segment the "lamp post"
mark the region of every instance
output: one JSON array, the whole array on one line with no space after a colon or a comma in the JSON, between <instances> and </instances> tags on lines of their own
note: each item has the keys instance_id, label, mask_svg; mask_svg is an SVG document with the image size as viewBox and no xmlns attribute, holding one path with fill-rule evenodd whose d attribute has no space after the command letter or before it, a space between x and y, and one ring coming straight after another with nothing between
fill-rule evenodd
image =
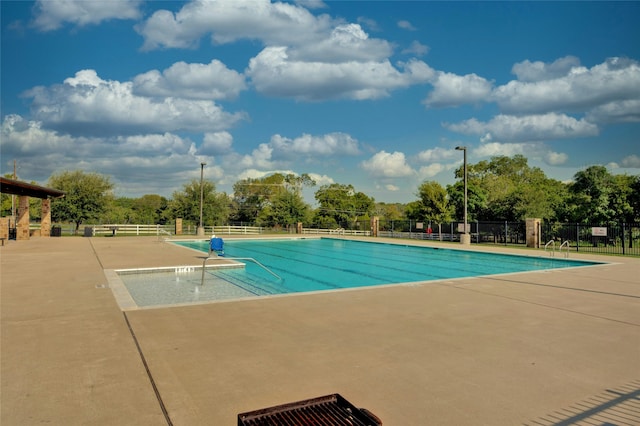
<instances>
[{"instance_id":1,"label":"lamp post","mask_svg":"<svg viewBox=\"0 0 640 426\"><path fill-rule=\"evenodd\" d=\"M464 190L464 231L461 235L460 240L461 244L468 245L470 244L470 236L467 231L468 230L467 209L467 150L466 146L458 146L454 149L463 151L463 168Z\"/></svg>"},{"instance_id":2,"label":"lamp post","mask_svg":"<svg viewBox=\"0 0 640 426\"><path fill-rule=\"evenodd\" d=\"M203 162L199 165L201 165L201 169L200 190L200 212L199 225L197 229L197 236L204 236L203 217L203 170L206 163Z\"/></svg>"}]
</instances>

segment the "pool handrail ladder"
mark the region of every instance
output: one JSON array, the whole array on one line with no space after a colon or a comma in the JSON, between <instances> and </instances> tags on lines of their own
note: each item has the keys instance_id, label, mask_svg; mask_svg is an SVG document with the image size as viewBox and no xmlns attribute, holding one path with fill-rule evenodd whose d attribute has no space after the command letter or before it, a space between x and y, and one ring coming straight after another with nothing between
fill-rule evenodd
<instances>
[{"instance_id":1,"label":"pool handrail ladder","mask_svg":"<svg viewBox=\"0 0 640 426\"><path fill-rule=\"evenodd\" d=\"M203 260L202 273L200 286L204 285L206 262L211 259L239 260L244 260L253 262L265 270L269 273L277 278L282 281L284 279L255 259L247 257L222 257L214 252Z\"/></svg>"},{"instance_id":2,"label":"pool handrail ladder","mask_svg":"<svg viewBox=\"0 0 640 426\"><path fill-rule=\"evenodd\" d=\"M545 252L546 252L549 246L551 246L550 256L555 258L555 250L556 252L555 244L555 240L551 240L545 244L544 248ZM569 252L570 244L569 240L565 240L559 247L558 252L562 253L562 248L566 246L566 249L565 258L569 258Z\"/></svg>"},{"instance_id":3,"label":"pool handrail ladder","mask_svg":"<svg viewBox=\"0 0 640 426\"><path fill-rule=\"evenodd\" d=\"M550 256L553 257L555 256L555 240L550 240L550 241L546 243L544 247L544 248L545 253L550 245L551 245L551 247Z\"/></svg>"}]
</instances>

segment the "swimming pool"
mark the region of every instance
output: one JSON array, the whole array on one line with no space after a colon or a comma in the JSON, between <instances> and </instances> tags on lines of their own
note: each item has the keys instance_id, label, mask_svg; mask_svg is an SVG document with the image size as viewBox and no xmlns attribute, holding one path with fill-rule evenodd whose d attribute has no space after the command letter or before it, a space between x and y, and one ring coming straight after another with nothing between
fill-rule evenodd
<instances>
[{"instance_id":1,"label":"swimming pool","mask_svg":"<svg viewBox=\"0 0 640 426\"><path fill-rule=\"evenodd\" d=\"M595 262L564 259L478 252L452 249L325 238L297 238L293 239L225 239L225 257L253 258L268 268L269 272L252 262L242 262L235 267L206 268L204 285L201 285L201 267L177 267L143 273L138 270L118 271L121 278L137 306L166 305L180 303L193 303L271 295L375 286L384 284L413 283L438 280L595 265ZM190 241L174 241L175 244L208 253L208 240Z\"/></svg>"}]
</instances>

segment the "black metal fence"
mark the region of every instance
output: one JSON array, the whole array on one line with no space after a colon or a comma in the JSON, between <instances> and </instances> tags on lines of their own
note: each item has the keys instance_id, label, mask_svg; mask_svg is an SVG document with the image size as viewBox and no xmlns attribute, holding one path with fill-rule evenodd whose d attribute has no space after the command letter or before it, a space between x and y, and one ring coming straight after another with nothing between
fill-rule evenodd
<instances>
[{"instance_id":1,"label":"black metal fence","mask_svg":"<svg viewBox=\"0 0 640 426\"><path fill-rule=\"evenodd\" d=\"M542 247L551 240L559 244L565 243L573 251L640 256L640 223L627 223L603 225L599 224L587 224L542 222L540 231ZM461 233L458 229L458 222L439 224L422 222L410 220L379 220L379 235L387 237L459 242ZM526 245L526 225L524 221L519 222L497 221L469 222L472 244ZM363 227L369 223L360 225Z\"/></svg>"},{"instance_id":2,"label":"black metal fence","mask_svg":"<svg viewBox=\"0 0 640 426\"><path fill-rule=\"evenodd\" d=\"M640 256L640 223L598 224L555 223L544 222L541 231L543 245L552 240L561 244L568 241L569 249L574 251L625 255Z\"/></svg>"},{"instance_id":3,"label":"black metal fence","mask_svg":"<svg viewBox=\"0 0 640 426\"><path fill-rule=\"evenodd\" d=\"M379 220L379 235L391 237L446 241L453 242L460 241L459 222L453 222L440 224L423 222L411 220ZM482 243L507 245L511 244L520 245L526 245L525 222L489 221L484 222L472 222L468 224L472 243Z\"/></svg>"}]
</instances>

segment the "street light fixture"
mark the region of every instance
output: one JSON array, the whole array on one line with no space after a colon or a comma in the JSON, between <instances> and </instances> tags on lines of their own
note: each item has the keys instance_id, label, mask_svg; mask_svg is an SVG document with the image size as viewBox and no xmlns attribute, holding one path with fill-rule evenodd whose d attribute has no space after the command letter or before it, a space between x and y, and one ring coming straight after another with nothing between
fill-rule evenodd
<instances>
[{"instance_id":1,"label":"street light fixture","mask_svg":"<svg viewBox=\"0 0 640 426\"><path fill-rule=\"evenodd\" d=\"M463 161L464 191L464 231L460 239L461 244L465 244L466 245L470 244L470 235L468 234L467 205L468 201L467 200L467 146L458 146L454 149L463 151Z\"/></svg>"},{"instance_id":2,"label":"street light fixture","mask_svg":"<svg viewBox=\"0 0 640 426\"><path fill-rule=\"evenodd\" d=\"M203 162L199 165L201 165L201 169L200 190L200 212L199 225L197 231L197 235L200 236L204 236L203 217L203 170L206 163Z\"/></svg>"}]
</instances>

